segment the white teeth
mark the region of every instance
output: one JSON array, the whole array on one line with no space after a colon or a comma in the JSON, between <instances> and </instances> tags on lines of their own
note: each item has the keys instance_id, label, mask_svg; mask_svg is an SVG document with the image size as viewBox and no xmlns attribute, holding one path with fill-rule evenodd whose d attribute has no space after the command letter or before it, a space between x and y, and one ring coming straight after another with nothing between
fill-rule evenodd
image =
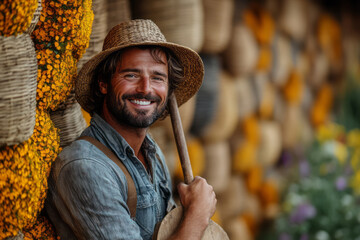
<instances>
[{"instance_id":1,"label":"white teeth","mask_svg":"<svg viewBox=\"0 0 360 240\"><path fill-rule=\"evenodd\" d=\"M150 101L138 100L130 100L131 102L139 105L149 105L151 102Z\"/></svg>"}]
</instances>

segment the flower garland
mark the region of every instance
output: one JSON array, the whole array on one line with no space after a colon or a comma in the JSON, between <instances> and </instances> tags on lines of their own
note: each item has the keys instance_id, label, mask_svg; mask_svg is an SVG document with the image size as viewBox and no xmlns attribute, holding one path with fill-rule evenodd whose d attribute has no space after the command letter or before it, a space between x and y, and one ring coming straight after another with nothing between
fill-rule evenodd
<instances>
[{"instance_id":1,"label":"flower garland","mask_svg":"<svg viewBox=\"0 0 360 240\"><path fill-rule=\"evenodd\" d=\"M38 65L38 81L37 98L36 121L33 135L29 140L18 145L1 147L0 152L0 239L17 235L21 231L26 230L24 239L40 239L43 235L44 230L52 227L41 217L37 219L46 197L47 181L52 163L60 151L58 131L50 119L49 110L55 110L60 103L64 102L73 86L73 80L76 75L76 63L88 47L93 19L93 14L91 8L91 0L68 1L64 0L58 1L44 0L42 4L42 10L39 22L32 34L37 53ZM27 25L21 29L26 30L32 18L33 13L37 7L37 1L17 1L10 3L5 0L0 6L0 32L4 34L2 26L7 25L6 34L14 34L20 32L20 27L12 26L19 21L17 16L31 16L26 18ZM12 22L6 20L11 16ZM10 11L10 15L4 13Z\"/></svg>"},{"instance_id":2,"label":"flower garland","mask_svg":"<svg viewBox=\"0 0 360 240\"><path fill-rule=\"evenodd\" d=\"M0 212L0 239L16 235L20 230L30 222L35 221L38 205L38 200L41 195L40 191L41 165L39 161L35 143L33 139L29 139L29 140L21 144L14 146L6 146L1 149L0 154L0 201L1 205Z\"/></svg>"},{"instance_id":3,"label":"flower garland","mask_svg":"<svg viewBox=\"0 0 360 240\"><path fill-rule=\"evenodd\" d=\"M55 232L54 232L51 224L44 216L38 218L36 223L33 226L31 230L25 232L24 236L24 240L30 240L34 239L41 240L57 240L61 238L57 236L56 236Z\"/></svg>"},{"instance_id":4,"label":"flower garland","mask_svg":"<svg viewBox=\"0 0 360 240\"><path fill-rule=\"evenodd\" d=\"M39 108L55 110L59 104L65 101L70 92L73 87L73 80L76 75L76 64L83 54L88 46L93 18L93 14L91 10L91 0L68 1L64 0L58 1L45 1L43 4L43 10L41 14L39 22L32 34L37 52L38 66L38 82L37 99Z\"/></svg>"},{"instance_id":5,"label":"flower garland","mask_svg":"<svg viewBox=\"0 0 360 240\"><path fill-rule=\"evenodd\" d=\"M20 34L26 31L29 27L34 13L37 8L37 0L29 0L25 1L21 0L2 0L0 4L0 36L10 36Z\"/></svg>"}]
</instances>

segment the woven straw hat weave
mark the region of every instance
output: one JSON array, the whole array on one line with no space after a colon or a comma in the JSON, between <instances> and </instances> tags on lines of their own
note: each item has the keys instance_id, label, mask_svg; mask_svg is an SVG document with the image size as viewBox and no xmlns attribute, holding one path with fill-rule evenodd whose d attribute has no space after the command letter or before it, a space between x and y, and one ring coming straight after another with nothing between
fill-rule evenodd
<instances>
[{"instance_id":1,"label":"woven straw hat weave","mask_svg":"<svg viewBox=\"0 0 360 240\"><path fill-rule=\"evenodd\" d=\"M75 82L75 92L77 100L84 110L90 113L92 113L94 109L94 100L92 97L90 86L93 79L94 71L101 62L112 53L128 47L144 46L144 45L165 47L173 52L184 68L184 79L174 91L179 106L181 105L191 98L197 92L201 85L204 73L204 69L202 61L199 55L194 51L189 48L173 43L167 42L157 25L150 20L137 19L121 23L113 27L105 38L102 51L93 57L86 63L82 67Z\"/></svg>"}]
</instances>

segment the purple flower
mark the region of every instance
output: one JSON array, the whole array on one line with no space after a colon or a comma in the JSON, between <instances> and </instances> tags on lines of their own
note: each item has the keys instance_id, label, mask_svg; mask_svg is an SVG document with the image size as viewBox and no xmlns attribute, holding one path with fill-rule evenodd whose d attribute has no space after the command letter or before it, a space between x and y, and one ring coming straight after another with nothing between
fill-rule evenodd
<instances>
[{"instance_id":1,"label":"purple flower","mask_svg":"<svg viewBox=\"0 0 360 240\"><path fill-rule=\"evenodd\" d=\"M285 233L281 233L279 237L279 240L291 240L291 238L289 234Z\"/></svg>"},{"instance_id":2,"label":"purple flower","mask_svg":"<svg viewBox=\"0 0 360 240\"><path fill-rule=\"evenodd\" d=\"M339 177L337 178L335 183L336 189L340 191L344 190L347 186L347 182L346 178L341 176L342 177Z\"/></svg>"},{"instance_id":3,"label":"purple flower","mask_svg":"<svg viewBox=\"0 0 360 240\"><path fill-rule=\"evenodd\" d=\"M300 238L300 240L309 240L309 236L306 234L302 234Z\"/></svg>"},{"instance_id":4,"label":"purple flower","mask_svg":"<svg viewBox=\"0 0 360 240\"><path fill-rule=\"evenodd\" d=\"M309 176L310 174L310 166L308 162L309 161L304 160L300 162L299 165L299 172L301 177L305 177L304 178Z\"/></svg>"},{"instance_id":5,"label":"purple flower","mask_svg":"<svg viewBox=\"0 0 360 240\"><path fill-rule=\"evenodd\" d=\"M301 223L306 220L309 219L313 218L316 214L316 210L313 205L307 203L303 203L303 204L298 205L293 213L291 214L290 219L291 222L297 224Z\"/></svg>"}]
</instances>

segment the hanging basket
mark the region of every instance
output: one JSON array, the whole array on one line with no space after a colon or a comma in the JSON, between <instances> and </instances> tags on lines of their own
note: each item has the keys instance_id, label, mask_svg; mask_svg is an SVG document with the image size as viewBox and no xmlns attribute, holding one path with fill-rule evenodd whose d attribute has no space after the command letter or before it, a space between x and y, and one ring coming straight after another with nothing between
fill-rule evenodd
<instances>
[{"instance_id":1,"label":"hanging basket","mask_svg":"<svg viewBox=\"0 0 360 240\"><path fill-rule=\"evenodd\" d=\"M238 121L238 103L236 100L235 81L233 77L228 74L227 72L223 71L220 76L220 87L218 101L217 105L216 114L212 122L204 129L202 137L206 142L221 141L228 139L236 128Z\"/></svg>"},{"instance_id":2,"label":"hanging basket","mask_svg":"<svg viewBox=\"0 0 360 240\"><path fill-rule=\"evenodd\" d=\"M191 128L191 133L196 136L200 136L205 128L210 124L214 117L216 113L216 107L218 100L219 89L220 73L221 68L219 58L215 55L201 55L204 65L205 73L203 82L197 94L196 100L194 117Z\"/></svg>"},{"instance_id":3,"label":"hanging basket","mask_svg":"<svg viewBox=\"0 0 360 240\"><path fill-rule=\"evenodd\" d=\"M87 48L85 53L79 61L77 66L79 71L81 69L83 65L95 55L101 51L103 46L103 42L105 38L107 33L107 29L108 25L107 24L108 16L106 0L94 0L92 4L92 9L94 14L94 18L92 26L92 29L89 42L89 47Z\"/></svg>"},{"instance_id":4,"label":"hanging basket","mask_svg":"<svg viewBox=\"0 0 360 240\"><path fill-rule=\"evenodd\" d=\"M0 146L5 145L11 145L18 144L25 141L32 135L35 124L35 118L37 78L37 62L35 50L30 35L26 34L7 37L0 37L0 125Z\"/></svg>"},{"instance_id":5,"label":"hanging basket","mask_svg":"<svg viewBox=\"0 0 360 240\"><path fill-rule=\"evenodd\" d=\"M293 66L292 62L292 53L290 41L282 34L281 33L277 33L274 38L274 40L272 44L272 53L273 51L272 58L271 79L277 87L281 87L285 84L288 77Z\"/></svg>"},{"instance_id":6,"label":"hanging basket","mask_svg":"<svg viewBox=\"0 0 360 240\"><path fill-rule=\"evenodd\" d=\"M56 128L60 130L59 134L60 136L60 147L64 147L68 145L79 137L81 133L87 126L86 122L82 114L81 107L76 101L74 92L72 92L67 99L64 104L60 106L57 110L50 113L51 120L52 120Z\"/></svg>"},{"instance_id":7,"label":"hanging basket","mask_svg":"<svg viewBox=\"0 0 360 240\"><path fill-rule=\"evenodd\" d=\"M184 0L180 1L158 0L152 0L151 3L146 0L134 0L132 4L134 7L132 10L133 18L149 19L155 22L168 41L189 47L195 51L199 51L201 49L203 42L203 6L201 0Z\"/></svg>"},{"instance_id":8,"label":"hanging basket","mask_svg":"<svg viewBox=\"0 0 360 240\"><path fill-rule=\"evenodd\" d=\"M247 75L253 72L256 67L258 60L258 53L259 51L258 46L254 37L250 30L242 23L236 23L233 27L232 31L232 35L226 49L225 49L223 58L224 62L224 66L227 71L231 74L235 76L242 76Z\"/></svg>"},{"instance_id":9,"label":"hanging basket","mask_svg":"<svg viewBox=\"0 0 360 240\"><path fill-rule=\"evenodd\" d=\"M107 31L108 33L111 29L111 28L120 23L124 21L127 21L131 19L131 13L129 0L107 0Z\"/></svg>"},{"instance_id":10,"label":"hanging basket","mask_svg":"<svg viewBox=\"0 0 360 240\"><path fill-rule=\"evenodd\" d=\"M302 41L305 39L308 29L308 12L307 1L299 0L287 0L282 2L282 8L281 12L279 16L279 27L281 31L282 31L293 39L297 41Z\"/></svg>"},{"instance_id":11,"label":"hanging basket","mask_svg":"<svg viewBox=\"0 0 360 240\"><path fill-rule=\"evenodd\" d=\"M232 22L234 13L234 0L224 0L220 1L216 0L203 0L204 12L204 41L203 46L201 52L213 54L217 54L223 51L228 43L230 39L232 26Z\"/></svg>"},{"instance_id":12,"label":"hanging basket","mask_svg":"<svg viewBox=\"0 0 360 240\"><path fill-rule=\"evenodd\" d=\"M258 159L262 166L265 168L273 167L277 161L280 156L282 148L281 127L279 123L274 121L260 121L260 144L258 149L259 151L259 155Z\"/></svg>"},{"instance_id":13,"label":"hanging basket","mask_svg":"<svg viewBox=\"0 0 360 240\"><path fill-rule=\"evenodd\" d=\"M215 193L220 194L225 191L230 180L231 174L231 156L229 143L226 141L219 141L221 142L207 143L204 145L205 155L206 162L204 172L204 177L208 182L214 189Z\"/></svg>"},{"instance_id":14,"label":"hanging basket","mask_svg":"<svg viewBox=\"0 0 360 240\"><path fill-rule=\"evenodd\" d=\"M236 82L236 86L235 86L238 105L239 120L241 120L255 113L256 109L256 101L255 90L252 83L252 79L248 78L238 78Z\"/></svg>"},{"instance_id":15,"label":"hanging basket","mask_svg":"<svg viewBox=\"0 0 360 240\"><path fill-rule=\"evenodd\" d=\"M37 8L34 13L32 20L29 27L25 33L31 34L35 28L39 20L41 13L42 9L42 5L41 0L37 0L38 4Z\"/></svg>"}]
</instances>

